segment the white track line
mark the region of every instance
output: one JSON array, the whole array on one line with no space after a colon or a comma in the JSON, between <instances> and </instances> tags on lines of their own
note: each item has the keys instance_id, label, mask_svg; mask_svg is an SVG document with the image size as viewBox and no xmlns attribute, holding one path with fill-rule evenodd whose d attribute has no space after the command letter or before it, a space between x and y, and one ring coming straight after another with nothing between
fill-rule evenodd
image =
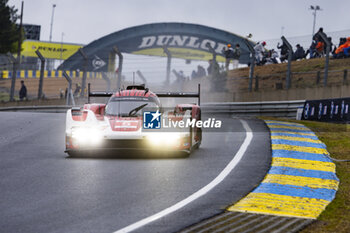
<instances>
[{"instance_id":1,"label":"white track line","mask_svg":"<svg viewBox=\"0 0 350 233\"><path fill-rule=\"evenodd\" d=\"M123 233L130 232L148 224L165 216L178 210L207 193L226 178L229 173L234 169L241 159L249 146L253 137L253 134L249 126L246 121L240 120L246 132L246 136L244 141L232 160L230 162L221 172L217 177L208 184L202 188L185 199L153 215L143 219L128 226L114 232L115 233Z\"/></svg>"}]
</instances>

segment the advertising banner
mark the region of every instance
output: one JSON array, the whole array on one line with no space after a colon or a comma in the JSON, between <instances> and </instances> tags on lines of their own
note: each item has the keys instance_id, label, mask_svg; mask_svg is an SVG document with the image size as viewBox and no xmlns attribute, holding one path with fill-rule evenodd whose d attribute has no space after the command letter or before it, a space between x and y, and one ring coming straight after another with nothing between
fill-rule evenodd
<instances>
[{"instance_id":1,"label":"advertising banner","mask_svg":"<svg viewBox=\"0 0 350 233\"><path fill-rule=\"evenodd\" d=\"M78 49L83 47L83 45L74 44L60 43L46 42L30 40L25 40L22 44L22 50L21 55L27 57L34 57L38 58L35 52L37 50L46 58L52 59L65 60L72 55L78 51Z\"/></svg>"},{"instance_id":2,"label":"advertising banner","mask_svg":"<svg viewBox=\"0 0 350 233\"><path fill-rule=\"evenodd\" d=\"M108 66L111 54L115 56L116 49L122 53L136 54L154 56L167 56L164 50L165 46L170 52L172 58L180 58L188 60L196 60L207 61L213 58L213 51L218 62L224 62L225 58L222 50L230 44L234 47L236 44L240 44L241 55L239 59L240 64L247 64L250 60L248 48L245 42L246 38L229 32L201 25L180 23L156 23L133 27L112 33L96 40L85 46L83 49L89 61L88 70L93 71L109 71ZM75 53L61 65L68 69L73 70L82 68L84 64L82 57L79 53ZM253 47L255 42L250 41Z\"/></svg>"},{"instance_id":3,"label":"advertising banner","mask_svg":"<svg viewBox=\"0 0 350 233\"><path fill-rule=\"evenodd\" d=\"M339 98L335 99L312 100L308 100L305 102L302 116L302 120L312 120L330 122L350 122L350 116L349 112L350 98Z\"/></svg>"}]
</instances>

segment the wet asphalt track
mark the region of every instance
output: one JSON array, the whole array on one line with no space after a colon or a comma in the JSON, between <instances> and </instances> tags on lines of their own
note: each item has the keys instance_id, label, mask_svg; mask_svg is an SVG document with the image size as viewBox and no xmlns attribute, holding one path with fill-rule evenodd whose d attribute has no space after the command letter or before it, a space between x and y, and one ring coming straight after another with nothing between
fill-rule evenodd
<instances>
[{"instance_id":1,"label":"wet asphalt track","mask_svg":"<svg viewBox=\"0 0 350 233\"><path fill-rule=\"evenodd\" d=\"M239 120L227 118L222 125L232 132L203 134L203 145L188 158L178 158L152 159L138 158L128 159L116 157L112 158L66 158L64 147L65 114L0 112L0 232L36 232L113 232L158 212L184 199L212 181L232 159L244 140L245 133ZM174 232L220 212L230 204L237 201L254 188L263 178L269 166L271 158L269 136L267 129L263 122L255 119L245 119L255 134L252 141L241 161L225 180L207 194L176 212L140 228L135 232Z\"/></svg>"}]
</instances>

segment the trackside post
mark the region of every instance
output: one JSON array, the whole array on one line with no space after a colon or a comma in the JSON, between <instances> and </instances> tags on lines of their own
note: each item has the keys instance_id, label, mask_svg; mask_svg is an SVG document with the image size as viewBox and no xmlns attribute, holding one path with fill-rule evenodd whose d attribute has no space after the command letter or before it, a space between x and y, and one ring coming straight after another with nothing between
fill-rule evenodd
<instances>
[{"instance_id":1,"label":"trackside post","mask_svg":"<svg viewBox=\"0 0 350 233\"><path fill-rule=\"evenodd\" d=\"M200 84L198 84L198 106L200 106L200 97L201 91Z\"/></svg>"},{"instance_id":2,"label":"trackside post","mask_svg":"<svg viewBox=\"0 0 350 233\"><path fill-rule=\"evenodd\" d=\"M67 71L63 71L63 75L66 79L68 83L68 89L66 99L66 104L67 106L71 104L74 106L75 106L75 103L72 91L72 80L70 76L65 72Z\"/></svg>"},{"instance_id":3,"label":"trackside post","mask_svg":"<svg viewBox=\"0 0 350 233\"><path fill-rule=\"evenodd\" d=\"M118 70L117 85L116 84L117 88L117 91L119 91L121 87L122 72L123 60L123 56L121 52L120 51L116 45L115 47L114 45L113 50L118 56Z\"/></svg>"},{"instance_id":4,"label":"trackside post","mask_svg":"<svg viewBox=\"0 0 350 233\"><path fill-rule=\"evenodd\" d=\"M111 87L111 82L109 78L106 73L107 72L102 72L102 77L106 82L106 91L110 91Z\"/></svg>"},{"instance_id":5,"label":"trackside post","mask_svg":"<svg viewBox=\"0 0 350 233\"><path fill-rule=\"evenodd\" d=\"M87 67L88 65L88 58L83 49L81 48L80 47L79 52L83 58L84 60L83 71L83 75L81 89L80 97L84 97L86 86Z\"/></svg>"},{"instance_id":6,"label":"trackside post","mask_svg":"<svg viewBox=\"0 0 350 233\"><path fill-rule=\"evenodd\" d=\"M289 89L291 86L291 64L293 52L293 48L292 47L285 37L283 35L281 38L283 42L284 43L285 43L288 48L288 61L287 68L286 85L286 89Z\"/></svg>"},{"instance_id":7,"label":"trackside post","mask_svg":"<svg viewBox=\"0 0 350 233\"><path fill-rule=\"evenodd\" d=\"M143 85L144 83L146 87L147 85L147 80L144 76L140 70L139 69L136 73L143 82Z\"/></svg>"},{"instance_id":8,"label":"trackside post","mask_svg":"<svg viewBox=\"0 0 350 233\"><path fill-rule=\"evenodd\" d=\"M324 78L324 87L328 86L327 85L328 74L329 62L329 55L331 47L331 43L328 39L326 35L322 32L318 32L318 36L319 34L323 40L324 42L325 40L326 48L326 57L325 61Z\"/></svg>"},{"instance_id":9,"label":"trackside post","mask_svg":"<svg viewBox=\"0 0 350 233\"><path fill-rule=\"evenodd\" d=\"M248 48L250 52L250 64L249 81L249 89L250 93L252 91L253 79L254 74L255 60L255 51L253 47L249 41L250 40L246 39L244 41Z\"/></svg>"},{"instance_id":10,"label":"trackside post","mask_svg":"<svg viewBox=\"0 0 350 233\"><path fill-rule=\"evenodd\" d=\"M39 50L36 50L35 52L41 61L40 75L38 91L38 99L41 99L43 95L42 93L43 85L44 75L45 63L45 59L42 55Z\"/></svg>"},{"instance_id":11,"label":"trackside post","mask_svg":"<svg viewBox=\"0 0 350 233\"><path fill-rule=\"evenodd\" d=\"M8 52L7 54L10 61L12 62L13 68L11 79L11 83L10 96L10 101L14 101L14 97L15 87L17 71L17 63L19 63L19 59L17 56L17 59L15 58L14 57L11 53Z\"/></svg>"},{"instance_id":12,"label":"trackside post","mask_svg":"<svg viewBox=\"0 0 350 233\"><path fill-rule=\"evenodd\" d=\"M212 53L213 58L212 59L214 62L215 64L216 60L216 57L217 55L215 50L209 42L208 41L205 45L208 49L210 53Z\"/></svg>"},{"instance_id":13,"label":"trackside post","mask_svg":"<svg viewBox=\"0 0 350 233\"><path fill-rule=\"evenodd\" d=\"M170 77L171 63L172 56L170 51L168 50L167 46L163 46L163 50L164 52L167 56L167 61L166 76L166 85L169 85L170 81Z\"/></svg>"}]
</instances>

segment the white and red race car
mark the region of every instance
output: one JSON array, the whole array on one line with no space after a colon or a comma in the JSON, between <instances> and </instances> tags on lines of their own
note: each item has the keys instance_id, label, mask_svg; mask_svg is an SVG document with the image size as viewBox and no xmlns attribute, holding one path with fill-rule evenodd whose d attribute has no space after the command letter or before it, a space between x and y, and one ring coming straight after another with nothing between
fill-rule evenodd
<instances>
[{"instance_id":1,"label":"white and red race car","mask_svg":"<svg viewBox=\"0 0 350 233\"><path fill-rule=\"evenodd\" d=\"M183 152L189 155L193 149L199 147L202 137L202 130L196 126L195 122L201 119L200 98L200 85L197 93L181 93L177 92L159 93L153 93L143 86L129 86L124 90L119 91L115 93L101 92L90 92L90 83L88 89L88 103L81 107L74 107L67 111L66 120L66 148L65 152L71 156L76 155L83 155L89 152L97 153L102 152L111 152L116 155L122 150L139 150L159 152ZM165 111L162 107L159 99L160 97L177 98L175 97L188 98L198 98L198 104L178 104L171 110ZM107 104L94 103L90 103L90 97L110 97Z\"/></svg>"}]
</instances>

